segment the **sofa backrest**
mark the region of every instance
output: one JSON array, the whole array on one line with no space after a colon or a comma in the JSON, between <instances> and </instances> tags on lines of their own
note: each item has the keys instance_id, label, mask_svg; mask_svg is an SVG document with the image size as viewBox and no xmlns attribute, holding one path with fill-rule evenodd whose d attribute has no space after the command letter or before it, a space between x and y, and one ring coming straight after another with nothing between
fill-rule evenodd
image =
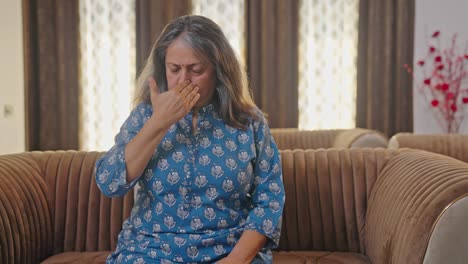
<instances>
[{"instance_id":1,"label":"sofa backrest","mask_svg":"<svg viewBox=\"0 0 468 264\"><path fill-rule=\"evenodd\" d=\"M285 211L283 215L283 225L279 250L294 250L339 251L365 253L364 244L364 230L368 198L379 173L388 161L400 152L396 150L376 149L366 148L362 149L292 150L283 150L281 154L286 197Z\"/></svg>"},{"instance_id":2,"label":"sofa backrest","mask_svg":"<svg viewBox=\"0 0 468 264\"><path fill-rule=\"evenodd\" d=\"M98 251L115 249L118 234L121 230L123 221L128 218L133 202L133 192L128 193L124 198L108 198L102 195L95 182L94 175L94 165L101 152L58 151L56 152L32 152L0 156L0 201L6 201L1 196L18 198L21 202L20 208L12 208L7 204L0 208L0 235L8 238L0 241L10 241L15 238L15 234L29 238L23 242L37 245L34 252L27 252L26 257L31 259L30 263L56 253L70 251ZM398 154L399 150L363 148L365 149L352 149L286 150L281 153L286 198L282 234L278 250L308 250L343 251L364 253L364 230L368 198L378 175L389 159ZM12 219L18 219L11 230L1 230L3 214L15 215ZM19 249L12 249L5 245L0 245L0 250L17 250L16 254L26 254Z\"/></svg>"},{"instance_id":3,"label":"sofa backrest","mask_svg":"<svg viewBox=\"0 0 468 264\"><path fill-rule=\"evenodd\" d=\"M331 148L341 148L364 147L387 147L388 139L381 133L374 130L358 128L348 129L311 130L301 130L294 128L273 128L271 131L273 137L279 149L283 150L290 149L308 149Z\"/></svg>"},{"instance_id":4,"label":"sofa backrest","mask_svg":"<svg viewBox=\"0 0 468 264\"><path fill-rule=\"evenodd\" d=\"M452 157L465 162L468 162L468 134L425 134L403 133L396 133L389 141L388 147L392 149L401 148L407 148L418 149L432 152Z\"/></svg>"},{"instance_id":5,"label":"sofa backrest","mask_svg":"<svg viewBox=\"0 0 468 264\"><path fill-rule=\"evenodd\" d=\"M133 192L129 192L124 198L109 198L104 196L96 185L94 175L94 164L102 153L96 152L60 151L56 152L33 152L27 154L27 159L35 161L35 172L44 179L47 188L46 192L53 232L52 233L53 253L72 251L98 251L115 249L118 234L121 230L123 221L129 216L133 201Z\"/></svg>"},{"instance_id":6,"label":"sofa backrest","mask_svg":"<svg viewBox=\"0 0 468 264\"><path fill-rule=\"evenodd\" d=\"M37 263L52 252L53 241L52 224L52 219L49 213L49 202L46 195L47 186L35 161L25 154L17 154L15 155L4 155L0 156L0 263L17 263L16 260L23 260L19 263ZM32 248L28 244L34 245Z\"/></svg>"}]
</instances>

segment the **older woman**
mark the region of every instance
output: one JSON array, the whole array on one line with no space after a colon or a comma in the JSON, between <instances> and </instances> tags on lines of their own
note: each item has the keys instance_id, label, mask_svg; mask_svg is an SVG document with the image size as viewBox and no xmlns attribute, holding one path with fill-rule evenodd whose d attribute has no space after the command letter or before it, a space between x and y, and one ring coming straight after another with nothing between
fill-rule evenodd
<instances>
[{"instance_id":1,"label":"older woman","mask_svg":"<svg viewBox=\"0 0 468 264\"><path fill-rule=\"evenodd\" d=\"M103 193L108 196L122 196L138 182L139 187L130 217L124 222L115 251L107 258L107 263L272 263L270 249L277 246L279 240L283 207L285 199L279 153L264 117L249 95L245 74L225 36L217 24L203 16L183 16L172 21L166 26L153 47L146 64L137 82L136 106L122 126L115 139L115 145L96 162L96 182Z\"/></svg>"}]
</instances>

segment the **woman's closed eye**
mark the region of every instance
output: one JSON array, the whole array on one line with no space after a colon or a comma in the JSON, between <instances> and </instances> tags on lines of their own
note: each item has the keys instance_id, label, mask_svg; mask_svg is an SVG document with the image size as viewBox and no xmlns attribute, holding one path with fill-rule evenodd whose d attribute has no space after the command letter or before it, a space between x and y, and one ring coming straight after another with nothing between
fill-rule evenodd
<instances>
[{"instance_id":1,"label":"woman's closed eye","mask_svg":"<svg viewBox=\"0 0 468 264\"><path fill-rule=\"evenodd\" d=\"M204 71L204 69L200 67L194 67L196 68L192 68L191 71L193 73L198 75L203 73Z\"/></svg>"},{"instance_id":2,"label":"woman's closed eye","mask_svg":"<svg viewBox=\"0 0 468 264\"><path fill-rule=\"evenodd\" d=\"M170 68L169 66L169 71L172 73L177 73L180 69L180 67L175 66L171 66Z\"/></svg>"},{"instance_id":3,"label":"woman's closed eye","mask_svg":"<svg viewBox=\"0 0 468 264\"><path fill-rule=\"evenodd\" d=\"M188 70L189 71L196 75L199 75L203 73L204 72L204 68L199 66L194 66L196 67L189 67ZM169 66L169 71L172 73L176 73L180 71L181 69L181 67L179 66Z\"/></svg>"}]
</instances>

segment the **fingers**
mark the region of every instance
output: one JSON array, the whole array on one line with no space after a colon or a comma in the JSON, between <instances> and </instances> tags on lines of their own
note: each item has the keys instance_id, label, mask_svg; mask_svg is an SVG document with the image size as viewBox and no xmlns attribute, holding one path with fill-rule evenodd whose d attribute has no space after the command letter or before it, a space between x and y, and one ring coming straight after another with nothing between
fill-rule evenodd
<instances>
[{"instance_id":1,"label":"fingers","mask_svg":"<svg viewBox=\"0 0 468 264\"><path fill-rule=\"evenodd\" d=\"M186 80L181 83L177 84L174 88L168 91L168 98L174 98L169 100L170 101L175 99L177 101L172 101L176 108L183 108L187 113L191 110L200 98L200 94L198 94L199 88L196 84L190 82L190 80ZM158 91L156 83L152 77L148 78L148 83L151 91L151 95L156 94L154 95L159 95L159 91Z\"/></svg>"},{"instance_id":2,"label":"fingers","mask_svg":"<svg viewBox=\"0 0 468 264\"><path fill-rule=\"evenodd\" d=\"M150 92L151 96L155 95L159 95L159 92L156 82L153 77L149 77L147 80L148 86L149 84Z\"/></svg>"},{"instance_id":3,"label":"fingers","mask_svg":"<svg viewBox=\"0 0 468 264\"><path fill-rule=\"evenodd\" d=\"M195 105L198 101L200 97L200 94L199 93L195 93L194 96L189 99L188 104L188 109L191 110Z\"/></svg>"},{"instance_id":4,"label":"fingers","mask_svg":"<svg viewBox=\"0 0 468 264\"><path fill-rule=\"evenodd\" d=\"M190 111L194 106L200 97L200 96L199 92L198 94L199 88L198 86L195 86L185 98L184 100L184 104L186 108L187 111Z\"/></svg>"},{"instance_id":5,"label":"fingers","mask_svg":"<svg viewBox=\"0 0 468 264\"><path fill-rule=\"evenodd\" d=\"M190 80L186 80L176 86L174 89L176 93L181 93L182 89L183 90L191 83Z\"/></svg>"},{"instance_id":6,"label":"fingers","mask_svg":"<svg viewBox=\"0 0 468 264\"><path fill-rule=\"evenodd\" d=\"M188 95L197 87L198 87L197 85L193 84L189 84L189 85L182 89L179 93L179 94L183 99L187 98Z\"/></svg>"},{"instance_id":7,"label":"fingers","mask_svg":"<svg viewBox=\"0 0 468 264\"><path fill-rule=\"evenodd\" d=\"M188 112L188 110L189 112L198 100L199 98L198 92L200 88L195 84L191 83L189 80L185 80L184 82L178 85L173 89L182 101L184 109Z\"/></svg>"}]
</instances>

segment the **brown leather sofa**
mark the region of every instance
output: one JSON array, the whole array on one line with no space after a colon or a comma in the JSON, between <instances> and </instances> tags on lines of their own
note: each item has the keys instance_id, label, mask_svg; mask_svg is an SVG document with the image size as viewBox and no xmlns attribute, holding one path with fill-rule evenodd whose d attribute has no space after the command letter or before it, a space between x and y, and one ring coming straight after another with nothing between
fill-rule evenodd
<instances>
[{"instance_id":1,"label":"brown leather sofa","mask_svg":"<svg viewBox=\"0 0 468 264\"><path fill-rule=\"evenodd\" d=\"M388 147L392 149L407 148L419 149L432 152L437 153L455 158L468 163L468 134L425 134L403 133L396 133L389 141Z\"/></svg>"},{"instance_id":2,"label":"brown leather sofa","mask_svg":"<svg viewBox=\"0 0 468 264\"><path fill-rule=\"evenodd\" d=\"M445 156L422 151L359 148L353 149L287 150L281 152L286 196L286 202L280 248L274 254L274 263L466 263L462 262L433 262L434 254L442 255L437 245L454 243L448 237L433 237L440 225L444 225L444 215L453 211L468 211L459 209L458 205L468 194L468 164ZM95 183L93 173L94 162L101 153L91 152L60 151L56 152L31 152L0 156L0 264L37 263L103 263L109 251L115 248L117 235L121 228L121 223L129 214L133 197L131 193L124 198L112 199L102 196ZM466 248L452 254L465 260L468 256ZM468 216L457 216L459 221L466 223Z\"/></svg>"},{"instance_id":3,"label":"brown leather sofa","mask_svg":"<svg viewBox=\"0 0 468 264\"><path fill-rule=\"evenodd\" d=\"M374 130L360 128L346 129L313 130L301 130L294 128L276 128L271 130L272 134L279 149L283 150L288 149L308 149L331 148L356 148L369 147L373 148L380 147L386 148L388 144L388 138L383 134Z\"/></svg>"}]
</instances>

